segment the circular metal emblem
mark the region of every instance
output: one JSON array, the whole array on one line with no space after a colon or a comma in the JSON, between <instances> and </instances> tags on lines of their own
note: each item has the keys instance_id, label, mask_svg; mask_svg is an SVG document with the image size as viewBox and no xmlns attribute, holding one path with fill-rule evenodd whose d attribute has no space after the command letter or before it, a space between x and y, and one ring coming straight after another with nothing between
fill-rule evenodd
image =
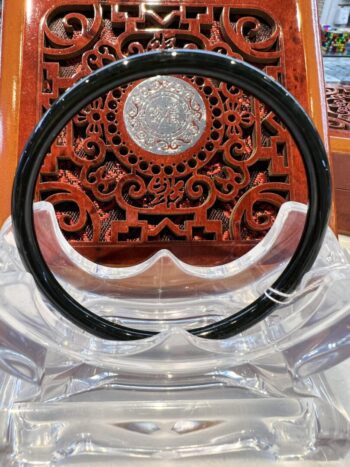
<instances>
[{"instance_id":1,"label":"circular metal emblem","mask_svg":"<svg viewBox=\"0 0 350 467\"><path fill-rule=\"evenodd\" d=\"M126 128L133 141L143 149L159 155L176 155L192 147L202 135L206 125L206 109L203 99L194 87L184 80L170 76L157 76L143 81L134 88L129 94L124 105L123 116Z\"/></svg>"}]
</instances>

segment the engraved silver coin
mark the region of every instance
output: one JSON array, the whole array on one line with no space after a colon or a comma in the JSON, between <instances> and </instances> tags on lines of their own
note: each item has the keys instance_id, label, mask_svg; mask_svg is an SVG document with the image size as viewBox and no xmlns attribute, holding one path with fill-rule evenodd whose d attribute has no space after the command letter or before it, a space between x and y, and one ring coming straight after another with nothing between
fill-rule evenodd
<instances>
[{"instance_id":1,"label":"engraved silver coin","mask_svg":"<svg viewBox=\"0 0 350 467\"><path fill-rule=\"evenodd\" d=\"M143 149L158 155L176 155L192 147L202 135L206 125L206 109L203 99L195 88L184 80L170 76L156 76L143 81L130 92L126 100L123 111L123 117L127 131L132 140Z\"/></svg>"}]
</instances>

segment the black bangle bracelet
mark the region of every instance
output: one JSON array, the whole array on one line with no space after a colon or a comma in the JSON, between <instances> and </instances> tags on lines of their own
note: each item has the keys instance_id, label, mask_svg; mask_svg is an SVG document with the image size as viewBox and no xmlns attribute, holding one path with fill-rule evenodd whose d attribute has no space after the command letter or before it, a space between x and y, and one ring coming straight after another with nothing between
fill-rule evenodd
<instances>
[{"instance_id":1,"label":"black bangle bracelet","mask_svg":"<svg viewBox=\"0 0 350 467\"><path fill-rule=\"evenodd\" d=\"M191 50L168 50L137 55L112 63L84 78L59 98L41 120L32 134L22 154L14 182L12 205L12 212L15 237L19 253L26 268L33 276L39 288L61 314L84 330L104 339L128 341L150 337L157 333L123 327L96 315L74 300L57 281L42 256L35 233L33 217L33 201L36 182L42 163L53 141L71 118L98 96L129 82L161 74L180 74L200 75L219 80L243 89L267 104L284 123L296 142L304 161L309 187L309 204L305 228L296 252L280 277L276 280L271 289L287 294L295 290L305 273L311 268L321 247L328 221L331 203L331 185L329 164L323 144L312 122L300 105L282 86L262 72L247 64L220 54ZM265 294L237 314L205 327L188 331L195 335L210 339L224 339L240 333L266 317L278 305ZM282 298L271 292L272 298Z\"/></svg>"}]
</instances>

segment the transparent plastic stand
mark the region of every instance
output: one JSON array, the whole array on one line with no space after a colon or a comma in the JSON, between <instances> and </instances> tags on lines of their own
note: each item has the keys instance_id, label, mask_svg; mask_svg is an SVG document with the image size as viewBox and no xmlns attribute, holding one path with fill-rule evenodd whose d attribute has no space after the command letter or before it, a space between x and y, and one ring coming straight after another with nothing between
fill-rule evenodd
<instances>
[{"instance_id":1,"label":"transparent plastic stand","mask_svg":"<svg viewBox=\"0 0 350 467\"><path fill-rule=\"evenodd\" d=\"M158 335L149 339L124 343L103 340L87 334L65 319L44 299L20 261L13 237L11 219L6 222L0 234L0 382L0 454L2 465L120 465L139 462L143 465L168 465L175 460L192 465L214 459L238 464L249 461L251 465L287 461L303 465L307 462L344 462L350 448L350 384L348 375L350 348L350 260L329 229L316 263L295 293L268 318L240 335L221 341L204 340L191 335L187 330L217 321L238 311L268 289L287 263L297 245L305 221L306 207L294 202L284 204L273 227L265 239L247 255L229 264L208 268L187 266L164 249L140 265L122 269L99 266L83 258L69 246L59 230L52 205L42 202L34 206L37 233L44 256L59 279L75 298L96 313L124 325L159 331Z\"/></svg>"}]
</instances>

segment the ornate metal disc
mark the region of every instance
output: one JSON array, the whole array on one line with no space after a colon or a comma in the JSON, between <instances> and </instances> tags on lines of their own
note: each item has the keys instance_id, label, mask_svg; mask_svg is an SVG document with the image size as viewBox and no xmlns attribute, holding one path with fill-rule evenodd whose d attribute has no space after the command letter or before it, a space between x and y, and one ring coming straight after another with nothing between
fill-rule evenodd
<instances>
[{"instance_id":1,"label":"ornate metal disc","mask_svg":"<svg viewBox=\"0 0 350 467\"><path fill-rule=\"evenodd\" d=\"M156 76L141 82L130 92L125 103L123 114L126 128L133 141L143 149L152 153L162 155L176 155L192 147L202 135L206 125L206 109L203 99L194 87L184 80L171 76Z\"/></svg>"}]
</instances>

